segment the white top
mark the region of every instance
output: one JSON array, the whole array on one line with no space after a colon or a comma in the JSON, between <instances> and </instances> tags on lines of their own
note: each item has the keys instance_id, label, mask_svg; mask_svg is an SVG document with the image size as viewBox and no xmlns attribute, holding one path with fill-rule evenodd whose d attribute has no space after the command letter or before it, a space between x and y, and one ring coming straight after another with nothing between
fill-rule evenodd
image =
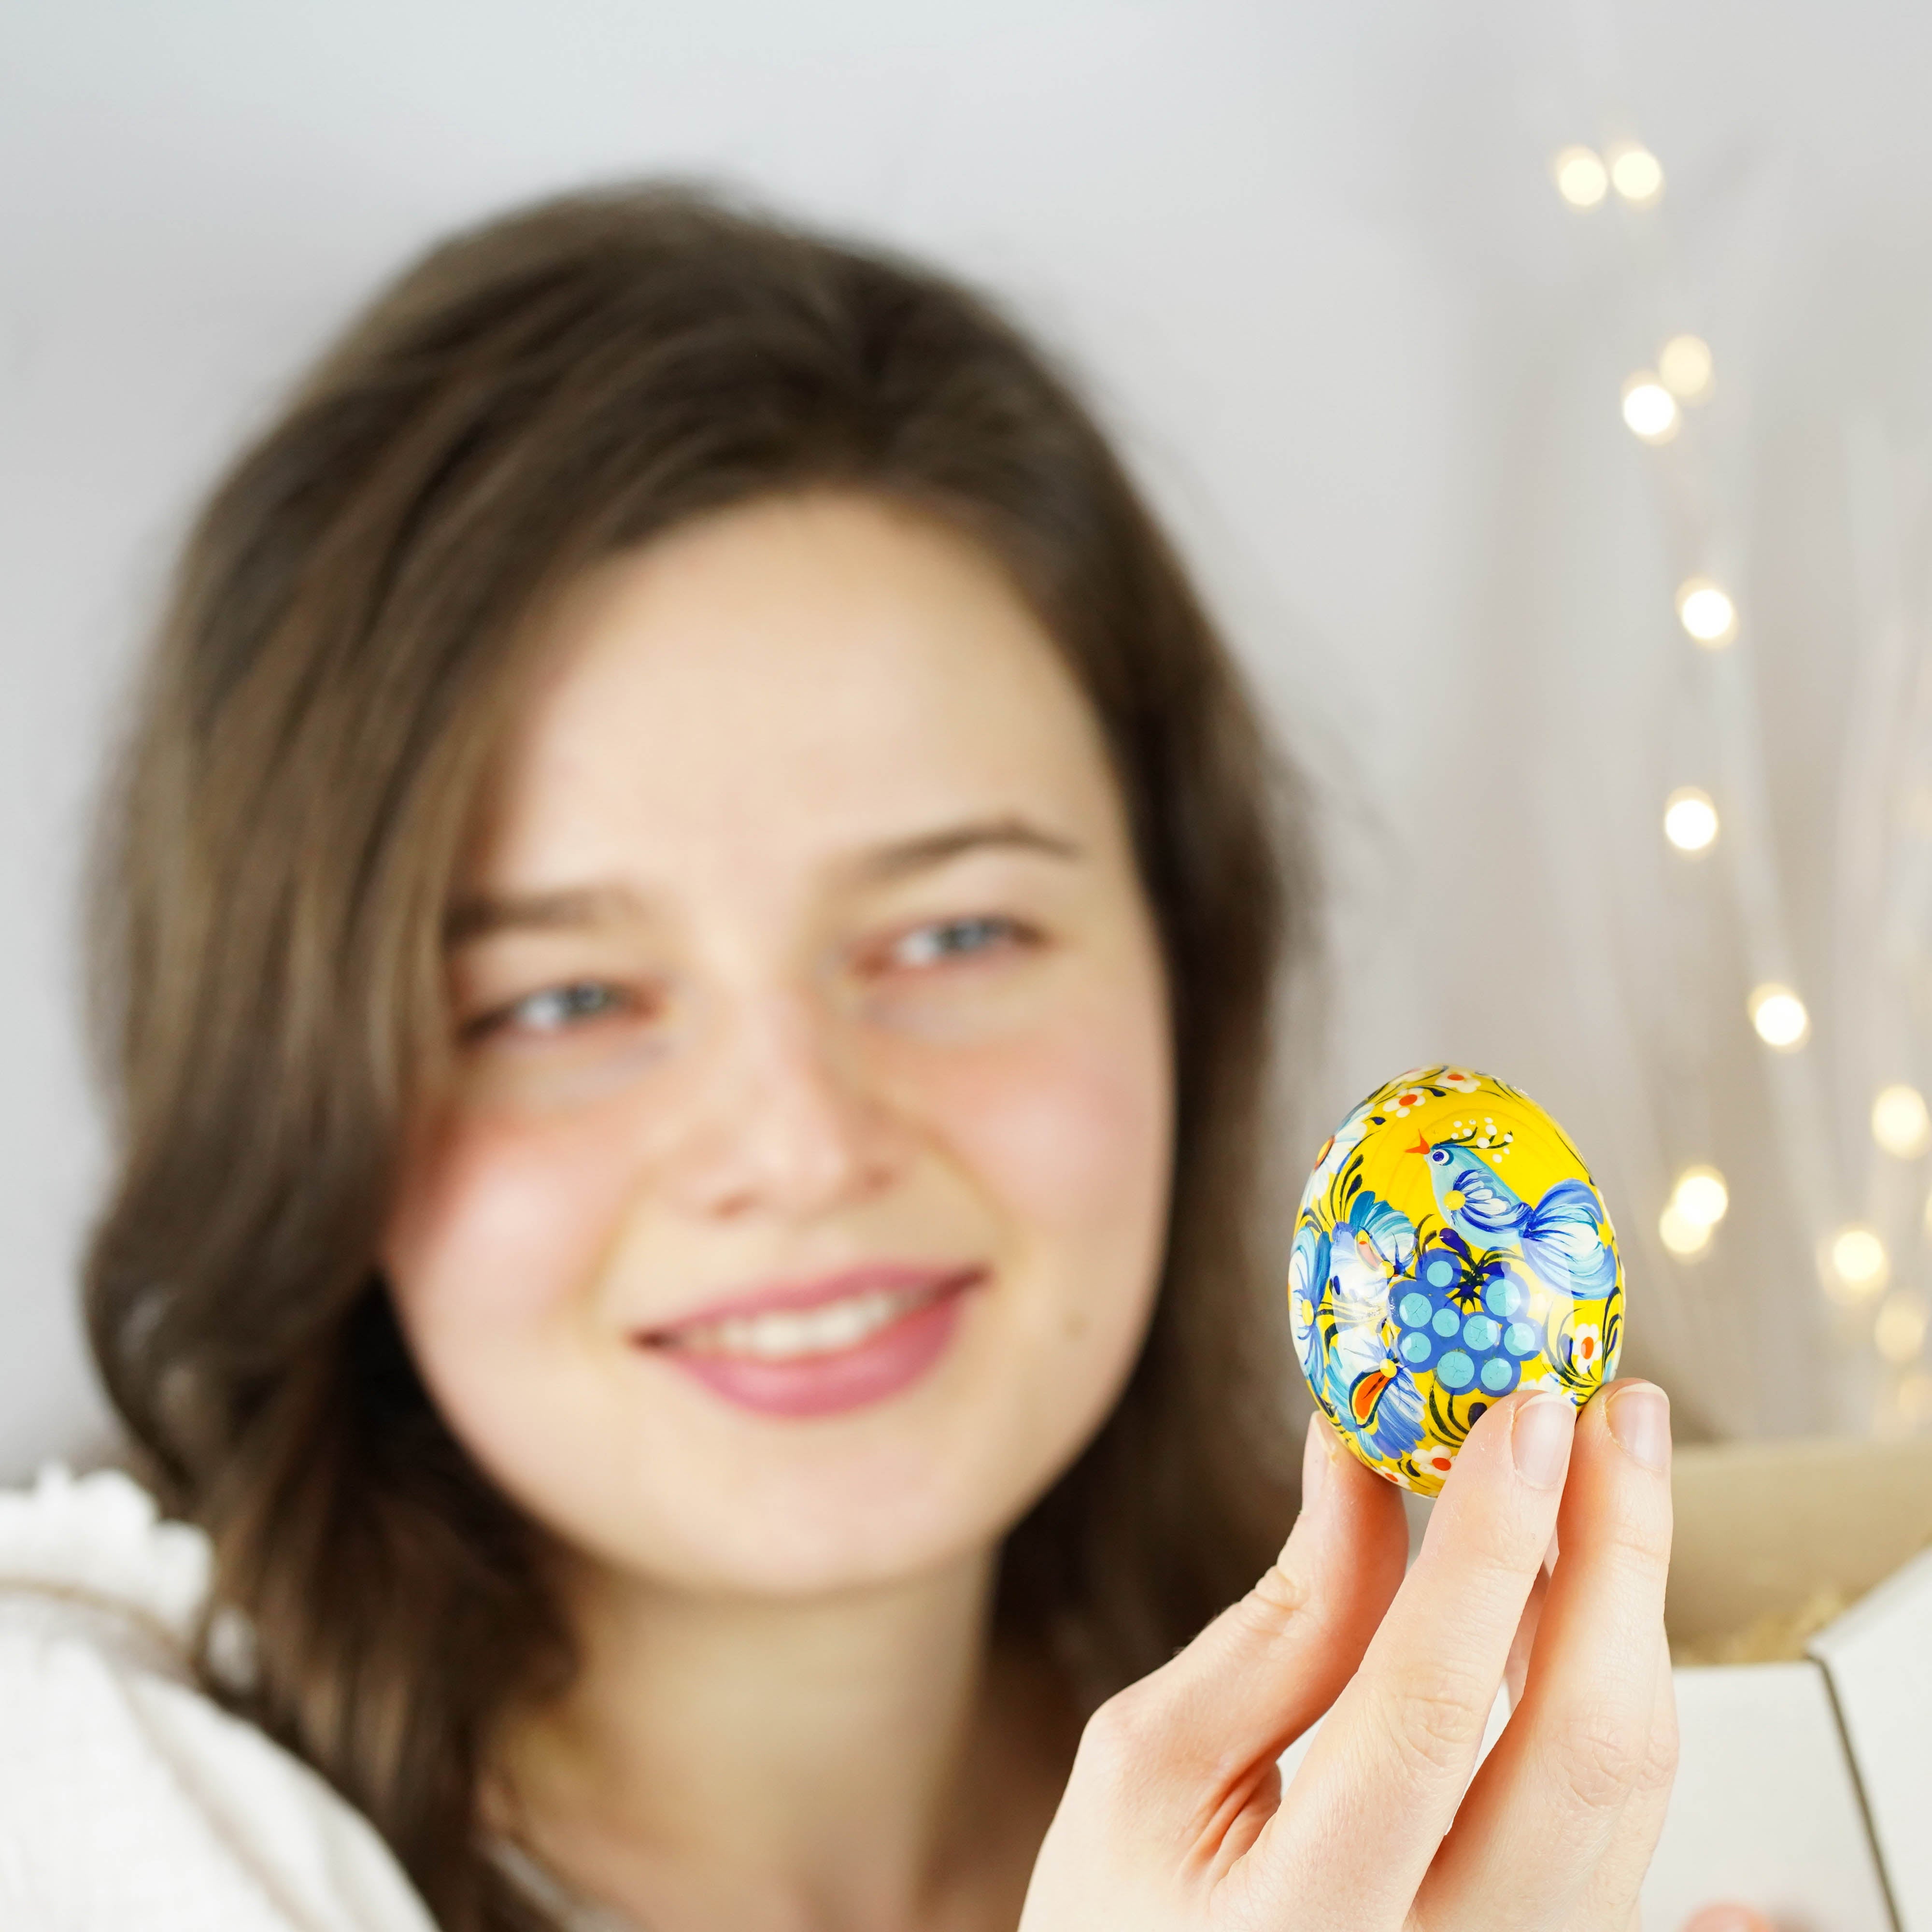
<instances>
[{"instance_id":1,"label":"white top","mask_svg":"<svg viewBox=\"0 0 1932 1932\"><path fill-rule=\"evenodd\" d=\"M377 1832L310 1768L195 1688L188 1649L209 1589L212 1550L200 1530L159 1520L152 1498L124 1475L108 1472L79 1478L50 1467L29 1492L0 1492L0 1925L8 1932L434 1932L429 1915Z\"/></svg>"}]
</instances>

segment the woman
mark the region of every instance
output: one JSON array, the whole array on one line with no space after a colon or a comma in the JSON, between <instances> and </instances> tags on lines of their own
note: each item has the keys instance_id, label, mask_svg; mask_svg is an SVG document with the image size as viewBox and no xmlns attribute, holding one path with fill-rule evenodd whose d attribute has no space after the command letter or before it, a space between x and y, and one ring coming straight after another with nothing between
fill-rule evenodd
<instances>
[{"instance_id":1,"label":"woman","mask_svg":"<svg viewBox=\"0 0 1932 1932\"><path fill-rule=\"evenodd\" d=\"M21 1894L132 1926L136 1899L176 1899L184 1923L413 1924L506 1926L1070 1928L1627 1924L1667 1794L1674 1746L1660 1607L1670 1516L1662 1394L1622 1383L1583 1414L1534 1394L1498 1405L1473 1432L1408 1582L1396 1495L1311 1429L1293 1534L1276 1305L1246 1241L1273 985L1309 916L1300 867L1282 892L1265 760L1246 700L1174 559L1079 404L1000 320L936 278L670 192L579 198L511 217L440 248L378 302L220 487L189 546L109 818L98 943L123 1153L88 1263L88 1315L100 1371L167 1506L207 1532L215 1565L188 1688L69 1607L13 1643ZM190 1533L151 1527L112 1479L16 1506L14 1569L188 1625L202 1603ZM166 1802L177 1825L129 1895L70 1850L76 1752L136 1840ZM1507 1671L1520 1702L1471 1784L1486 1714ZM1276 1758L1334 1706L1285 1796Z\"/></svg>"}]
</instances>

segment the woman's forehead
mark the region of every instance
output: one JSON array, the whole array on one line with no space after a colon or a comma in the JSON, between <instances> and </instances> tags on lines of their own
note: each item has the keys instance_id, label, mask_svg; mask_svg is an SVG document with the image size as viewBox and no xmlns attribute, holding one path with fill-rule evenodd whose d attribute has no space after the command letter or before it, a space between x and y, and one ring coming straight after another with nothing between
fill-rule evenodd
<instances>
[{"instance_id":1,"label":"woman's forehead","mask_svg":"<svg viewBox=\"0 0 1932 1932\"><path fill-rule=\"evenodd\" d=\"M1049 638L995 563L975 544L932 521L860 497L813 496L761 503L723 514L598 567L561 599L538 645L545 667L507 741L489 793L487 870L513 880L633 860L676 868L765 860L857 868L899 846L1004 824L1072 847L1117 836L1120 812L1096 723Z\"/></svg>"}]
</instances>

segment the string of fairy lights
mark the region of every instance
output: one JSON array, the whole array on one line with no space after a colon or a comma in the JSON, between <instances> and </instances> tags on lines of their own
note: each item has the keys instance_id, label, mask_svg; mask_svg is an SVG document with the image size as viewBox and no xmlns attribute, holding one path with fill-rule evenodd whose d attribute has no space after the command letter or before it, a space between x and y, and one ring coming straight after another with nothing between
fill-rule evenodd
<instances>
[{"instance_id":1,"label":"string of fairy lights","mask_svg":"<svg viewBox=\"0 0 1932 1932\"><path fill-rule=\"evenodd\" d=\"M1744 994L1744 1014L1783 1077L1771 1080L1772 1109L1800 1210L1815 1222L1819 1278L1840 1338L1874 1352L1891 1378L1882 1421L1932 1421L1932 1376L1923 1365L1930 1310L1922 1294L1894 1283L1893 1258L1880 1230L1863 1220L1842 1219L1830 1150L1817 1124L1826 1118L1816 1070L1803 1067L1813 1027L1782 928L1781 901L1766 827L1725 816L1763 816L1767 793L1756 732L1734 728L1724 736L1732 766L1725 814L1708 789L1690 784L1672 790L1661 803L1660 831L1676 861L1701 862L1729 836L1740 844L1733 875L1748 957L1762 970ZM1621 386L1621 417L1634 437L1652 448L1672 443L1717 386L1717 362L1709 343L1688 332L1663 340L1648 365L1630 374ZM1642 144L1624 141L1604 149L1570 146L1554 156L1550 170L1558 194L1574 209L1586 214L1614 199L1637 211L1655 207L1666 192L1664 167ZM1711 1253L1730 1204L1730 1190L1720 1168L1705 1160L1678 1171L1655 1225L1660 1244L1681 1264L1694 1264ZM1720 684L1736 710L1750 688L1738 659L1744 626L1732 592L1714 573L1688 576L1675 592L1676 617L1691 647L1715 660L1730 659L1733 674ZM1932 1151L1932 1110L1918 1087L1897 1077L1876 1086L1869 1105L1870 1148L1885 1162L1913 1163ZM1932 1241L1932 1194L1922 1215L1925 1236Z\"/></svg>"}]
</instances>

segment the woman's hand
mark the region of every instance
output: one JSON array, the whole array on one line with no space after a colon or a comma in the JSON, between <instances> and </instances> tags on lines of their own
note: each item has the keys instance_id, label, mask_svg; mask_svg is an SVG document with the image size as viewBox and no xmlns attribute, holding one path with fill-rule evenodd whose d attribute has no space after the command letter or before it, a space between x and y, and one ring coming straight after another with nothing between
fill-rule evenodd
<instances>
[{"instance_id":1,"label":"woman's hand","mask_svg":"<svg viewBox=\"0 0 1932 1932\"><path fill-rule=\"evenodd\" d=\"M1431 1932L1627 1932L1664 1814L1677 1754L1675 1715L1662 1612L1671 1530L1668 1406L1660 1390L1629 1381L1601 1392L1576 1418L1562 1397L1526 1391L1496 1406L1472 1430L1406 1580L1404 1520L1396 1492L1348 1455L1318 1417L1310 1426L1301 1514L1275 1567L1171 1663L1109 1700L1088 1725L1064 1799L1036 1862L1021 1932L1169 1932L1225 1927L1244 1932L1388 1932L1424 1925ZM1496 1691L1507 1676L1518 1694L1509 1725L1478 1771L1476 1756ZM1276 1760L1332 1702L1333 1708L1286 1792ZM1544 1575L1554 1538L1562 1559Z\"/></svg>"}]
</instances>

